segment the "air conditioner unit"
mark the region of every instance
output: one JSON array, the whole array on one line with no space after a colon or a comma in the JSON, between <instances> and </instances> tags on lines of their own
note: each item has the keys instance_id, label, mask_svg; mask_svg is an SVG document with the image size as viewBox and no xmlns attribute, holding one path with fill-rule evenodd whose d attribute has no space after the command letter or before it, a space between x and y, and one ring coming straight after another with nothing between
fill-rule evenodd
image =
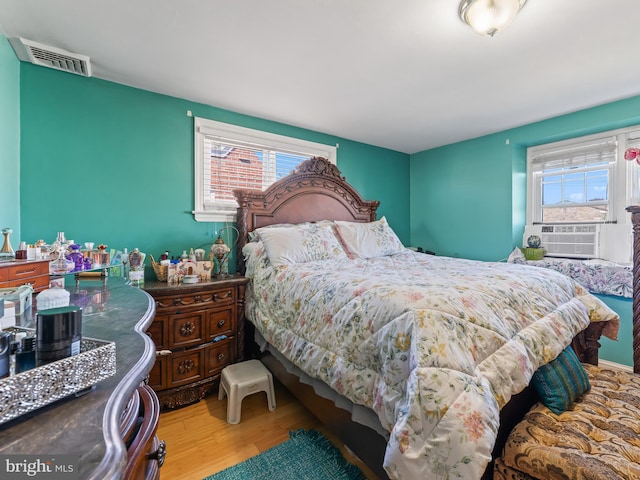
<instances>
[{"instance_id":1,"label":"air conditioner unit","mask_svg":"<svg viewBox=\"0 0 640 480\"><path fill-rule=\"evenodd\" d=\"M563 224L559 225L534 225L525 227L525 231L522 244L526 245L527 240L530 235L538 235L541 240L541 247L545 249L545 256L575 258L600 258L600 224Z\"/></svg>"}]
</instances>

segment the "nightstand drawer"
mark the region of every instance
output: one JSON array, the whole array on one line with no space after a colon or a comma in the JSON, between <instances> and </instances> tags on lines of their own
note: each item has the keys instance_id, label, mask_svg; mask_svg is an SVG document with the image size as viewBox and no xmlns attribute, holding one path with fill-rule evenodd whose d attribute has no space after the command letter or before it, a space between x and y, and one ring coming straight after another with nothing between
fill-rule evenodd
<instances>
[{"instance_id":1,"label":"nightstand drawer","mask_svg":"<svg viewBox=\"0 0 640 480\"><path fill-rule=\"evenodd\" d=\"M206 348L205 353L206 363L206 375L210 376L218 374L224 367L232 362L235 356L233 349L234 343L230 338L216 343Z\"/></svg>"},{"instance_id":2,"label":"nightstand drawer","mask_svg":"<svg viewBox=\"0 0 640 480\"><path fill-rule=\"evenodd\" d=\"M167 387L174 387L200 380L203 376L203 364L204 348L198 348L191 350L175 353L167 357L169 380L168 378Z\"/></svg>"},{"instance_id":3,"label":"nightstand drawer","mask_svg":"<svg viewBox=\"0 0 640 480\"><path fill-rule=\"evenodd\" d=\"M233 308L228 308L223 310L212 311L208 313L207 322L207 330L208 340L211 341L222 335L230 336L234 334L235 330L235 320L234 322L235 312Z\"/></svg>"},{"instance_id":4,"label":"nightstand drawer","mask_svg":"<svg viewBox=\"0 0 640 480\"><path fill-rule=\"evenodd\" d=\"M197 311L178 315L170 315L167 322L168 323L169 349L171 350L199 345L205 342L204 327L205 323L204 319L206 315L206 311Z\"/></svg>"},{"instance_id":5,"label":"nightstand drawer","mask_svg":"<svg viewBox=\"0 0 640 480\"><path fill-rule=\"evenodd\" d=\"M230 288L226 288L215 291L212 293L210 301L215 305L232 304L235 302L235 288L231 287Z\"/></svg>"}]
</instances>

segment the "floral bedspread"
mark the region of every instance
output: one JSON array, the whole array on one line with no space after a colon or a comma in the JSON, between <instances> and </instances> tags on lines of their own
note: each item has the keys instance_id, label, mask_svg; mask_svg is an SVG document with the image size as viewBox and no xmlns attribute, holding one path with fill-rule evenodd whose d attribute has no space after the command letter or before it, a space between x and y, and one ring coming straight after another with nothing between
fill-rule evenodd
<instances>
[{"instance_id":1,"label":"floral bedspread","mask_svg":"<svg viewBox=\"0 0 640 480\"><path fill-rule=\"evenodd\" d=\"M575 335L592 321L618 316L571 279L552 270L505 263L492 263L433 256L407 250L401 254L364 260L317 261L273 268L259 248L247 299L247 315L269 342L310 376L322 380L355 403L372 408L390 434L384 465L391 479L479 479L490 459L498 428L500 407L528 384L536 368L556 357Z\"/></svg>"}]
</instances>

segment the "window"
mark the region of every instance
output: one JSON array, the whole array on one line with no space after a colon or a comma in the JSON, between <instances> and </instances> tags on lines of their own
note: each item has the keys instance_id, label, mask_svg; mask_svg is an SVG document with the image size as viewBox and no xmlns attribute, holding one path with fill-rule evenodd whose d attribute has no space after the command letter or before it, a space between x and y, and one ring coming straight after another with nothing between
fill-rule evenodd
<instances>
[{"instance_id":1,"label":"window","mask_svg":"<svg viewBox=\"0 0 640 480\"><path fill-rule=\"evenodd\" d=\"M194 132L195 138L195 202L194 216L197 221L235 222L237 205L232 190L238 188L243 188L264 190L274 182L286 176L302 162L314 156L321 156L336 164L337 147L283 136L200 118L195 118Z\"/></svg>"},{"instance_id":2,"label":"window","mask_svg":"<svg viewBox=\"0 0 640 480\"><path fill-rule=\"evenodd\" d=\"M640 147L640 128L636 126L529 148L527 152L527 220L523 240L523 245L531 234L542 236L545 255L585 258L597 257L621 263L630 263L632 251L632 233L630 216L625 210L626 206L640 203L640 166L634 161L625 161L624 151L630 147ZM582 245L586 240L581 235L571 235L566 232L587 231L583 228L591 228L588 245ZM552 237L550 231L564 233L560 236Z\"/></svg>"},{"instance_id":3,"label":"window","mask_svg":"<svg viewBox=\"0 0 640 480\"><path fill-rule=\"evenodd\" d=\"M533 208L533 223L600 223L615 220L615 212L613 205L615 194L615 176L617 141L615 135L590 141L553 146L545 149L538 149L533 152L529 163L531 175Z\"/></svg>"},{"instance_id":4,"label":"window","mask_svg":"<svg viewBox=\"0 0 640 480\"><path fill-rule=\"evenodd\" d=\"M624 160L624 151L630 147L640 147L640 130L637 126L574 139L528 148L528 174L527 225L537 224L578 223L631 223L624 208L640 198L640 165Z\"/></svg>"}]
</instances>

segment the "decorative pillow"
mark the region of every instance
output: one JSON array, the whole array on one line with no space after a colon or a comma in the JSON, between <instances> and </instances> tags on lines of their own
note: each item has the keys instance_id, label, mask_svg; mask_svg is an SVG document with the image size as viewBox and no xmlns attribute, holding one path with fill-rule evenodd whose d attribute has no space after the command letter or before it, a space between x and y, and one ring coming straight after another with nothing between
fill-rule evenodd
<instances>
[{"instance_id":1,"label":"decorative pillow","mask_svg":"<svg viewBox=\"0 0 640 480\"><path fill-rule=\"evenodd\" d=\"M260 239L258 234L257 229L248 233L248 241L251 242L258 242ZM262 227L260 228L278 228L293 227L297 225L295 224L287 224L284 223L280 224L273 224L268 226Z\"/></svg>"},{"instance_id":2,"label":"decorative pillow","mask_svg":"<svg viewBox=\"0 0 640 480\"><path fill-rule=\"evenodd\" d=\"M277 266L321 260L338 259L347 259L347 255L333 231L333 226L329 224L305 224L292 227L272 228L260 228L256 230L263 244L272 265Z\"/></svg>"},{"instance_id":3,"label":"decorative pillow","mask_svg":"<svg viewBox=\"0 0 640 480\"><path fill-rule=\"evenodd\" d=\"M557 358L547 364L540 367L534 374L532 382L543 404L556 414L566 411L577 398L591 388L587 374L571 346L568 346Z\"/></svg>"},{"instance_id":4,"label":"decorative pillow","mask_svg":"<svg viewBox=\"0 0 640 480\"><path fill-rule=\"evenodd\" d=\"M354 257L369 258L392 255L400 252L404 250L404 246L395 233L388 224L384 216L375 222L363 223L340 221L335 221L335 225L338 233L345 247L350 255Z\"/></svg>"}]
</instances>

